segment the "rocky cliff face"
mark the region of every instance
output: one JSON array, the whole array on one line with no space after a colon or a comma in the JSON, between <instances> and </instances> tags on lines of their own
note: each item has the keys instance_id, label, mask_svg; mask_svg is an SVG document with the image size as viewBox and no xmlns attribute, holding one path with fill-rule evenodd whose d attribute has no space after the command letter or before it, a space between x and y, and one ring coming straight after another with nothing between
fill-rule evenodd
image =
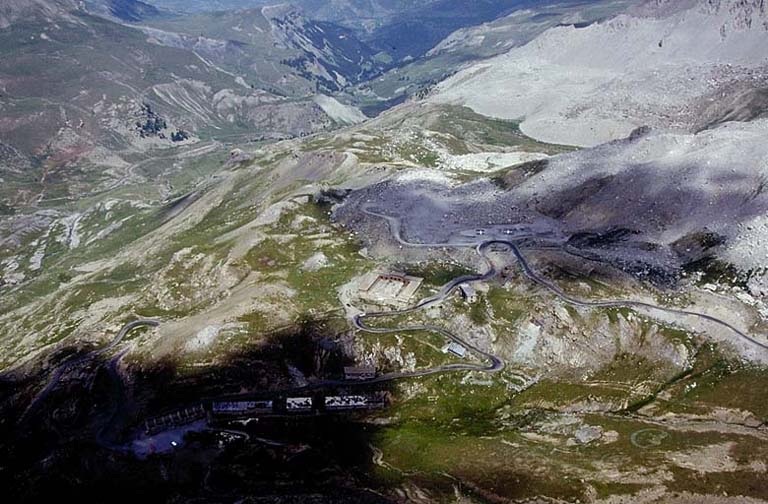
<instances>
[{"instance_id":1,"label":"rocky cliff face","mask_svg":"<svg viewBox=\"0 0 768 504\"><path fill-rule=\"evenodd\" d=\"M738 31L756 29L768 29L768 4L763 0L649 0L629 10L632 15L639 16L662 18L686 11L695 11L722 18L721 28L724 35L731 31Z\"/></svg>"},{"instance_id":2,"label":"rocky cliff face","mask_svg":"<svg viewBox=\"0 0 768 504\"><path fill-rule=\"evenodd\" d=\"M375 51L357 39L352 31L331 23L314 21L307 18L299 10L285 6L265 7L262 11L271 24L273 35L277 43L286 48L297 52L296 57L286 60L287 64L309 80L316 81L321 88L332 91L337 91L354 82L358 82L374 75L380 70L381 66L374 58Z\"/></svg>"}]
</instances>

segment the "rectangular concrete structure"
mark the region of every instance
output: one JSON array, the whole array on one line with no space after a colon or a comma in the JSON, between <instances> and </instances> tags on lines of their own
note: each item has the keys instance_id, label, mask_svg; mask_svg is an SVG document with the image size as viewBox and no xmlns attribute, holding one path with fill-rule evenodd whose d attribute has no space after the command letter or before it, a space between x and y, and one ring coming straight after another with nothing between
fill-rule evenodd
<instances>
[{"instance_id":1,"label":"rectangular concrete structure","mask_svg":"<svg viewBox=\"0 0 768 504\"><path fill-rule=\"evenodd\" d=\"M370 393L368 394L347 395L329 396L325 397L324 405L327 411L357 410L383 408L386 404L386 394L382 393Z\"/></svg>"},{"instance_id":2,"label":"rectangular concrete structure","mask_svg":"<svg viewBox=\"0 0 768 504\"><path fill-rule=\"evenodd\" d=\"M384 303L405 304L410 300L421 285L423 281L421 278L398 273L383 273L373 272L366 275L361 279L358 285L358 291L361 298L378 303Z\"/></svg>"},{"instance_id":3,"label":"rectangular concrete structure","mask_svg":"<svg viewBox=\"0 0 768 504\"><path fill-rule=\"evenodd\" d=\"M188 424L200 419L205 418L205 410L202 404L197 405L185 408L163 415L146 420L144 425L146 433L154 433Z\"/></svg>"},{"instance_id":4,"label":"rectangular concrete structure","mask_svg":"<svg viewBox=\"0 0 768 504\"><path fill-rule=\"evenodd\" d=\"M471 286L467 284L460 284L459 289L460 293L463 299L469 303L474 303L477 299L477 293L475 289Z\"/></svg>"}]
</instances>

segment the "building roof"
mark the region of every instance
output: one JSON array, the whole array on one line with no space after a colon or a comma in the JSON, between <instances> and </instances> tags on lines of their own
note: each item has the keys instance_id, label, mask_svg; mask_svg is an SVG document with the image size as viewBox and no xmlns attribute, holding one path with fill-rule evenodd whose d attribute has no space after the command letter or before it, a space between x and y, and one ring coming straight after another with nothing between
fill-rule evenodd
<instances>
[{"instance_id":1,"label":"building roof","mask_svg":"<svg viewBox=\"0 0 768 504\"><path fill-rule=\"evenodd\" d=\"M460 357L464 357L467 353L467 348L462 345L456 342L450 342L445 348L445 352L450 352Z\"/></svg>"}]
</instances>

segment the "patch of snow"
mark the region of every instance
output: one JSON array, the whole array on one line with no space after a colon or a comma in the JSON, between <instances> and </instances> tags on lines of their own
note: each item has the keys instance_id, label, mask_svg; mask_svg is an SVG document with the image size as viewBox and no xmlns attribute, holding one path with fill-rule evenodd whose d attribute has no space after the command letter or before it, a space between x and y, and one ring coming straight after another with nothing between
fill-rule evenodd
<instances>
[{"instance_id":1,"label":"patch of snow","mask_svg":"<svg viewBox=\"0 0 768 504\"><path fill-rule=\"evenodd\" d=\"M435 170L423 169L412 169L396 174L395 180L402 183L407 183L417 181L423 181L432 182L447 186L456 186L458 182L447 174Z\"/></svg>"},{"instance_id":2,"label":"patch of snow","mask_svg":"<svg viewBox=\"0 0 768 504\"><path fill-rule=\"evenodd\" d=\"M80 237L78 233L78 227L80 222L84 215L85 214L73 214L62 219L61 222L65 228L64 234L58 239L62 243L67 244L70 249L77 248L80 244Z\"/></svg>"},{"instance_id":3,"label":"patch of snow","mask_svg":"<svg viewBox=\"0 0 768 504\"><path fill-rule=\"evenodd\" d=\"M35 251L29 260L29 270L34 271L40 270L42 266L42 262L45 256L45 250L46 244L44 241Z\"/></svg>"},{"instance_id":4,"label":"patch of snow","mask_svg":"<svg viewBox=\"0 0 768 504\"><path fill-rule=\"evenodd\" d=\"M98 232L98 233L87 240L85 244L89 245L104 238L115 231L121 228L125 222L129 220L135 216L133 215L129 215L121 220L116 222L111 223L106 227Z\"/></svg>"}]
</instances>

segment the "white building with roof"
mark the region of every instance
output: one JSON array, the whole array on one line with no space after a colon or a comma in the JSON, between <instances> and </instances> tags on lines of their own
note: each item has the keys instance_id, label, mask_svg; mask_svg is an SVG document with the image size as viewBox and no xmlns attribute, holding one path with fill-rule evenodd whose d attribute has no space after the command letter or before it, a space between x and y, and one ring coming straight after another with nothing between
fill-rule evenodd
<instances>
[{"instance_id":1,"label":"white building with roof","mask_svg":"<svg viewBox=\"0 0 768 504\"><path fill-rule=\"evenodd\" d=\"M465 358L468 352L467 348L460 344L456 342L451 342L443 348L444 353L449 353L454 355L460 358Z\"/></svg>"},{"instance_id":2,"label":"white building with roof","mask_svg":"<svg viewBox=\"0 0 768 504\"><path fill-rule=\"evenodd\" d=\"M477 292L471 285L467 284L461 284L459 287L459 291L461 296L465 301L469 303L473 303L478 300L478 296Z\"/></svg>"}]
</instances>

